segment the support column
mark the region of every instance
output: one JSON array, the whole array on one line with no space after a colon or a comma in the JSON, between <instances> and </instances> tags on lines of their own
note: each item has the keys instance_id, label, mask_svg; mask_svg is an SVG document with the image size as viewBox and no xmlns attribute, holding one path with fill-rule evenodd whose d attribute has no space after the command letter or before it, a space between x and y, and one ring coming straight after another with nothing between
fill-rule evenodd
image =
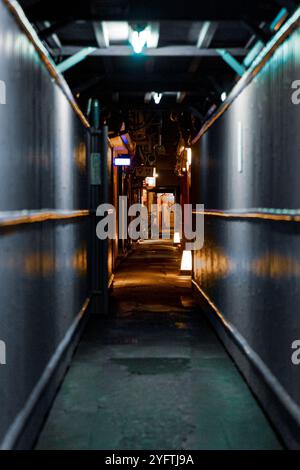
<instances>
[{"instance_id":1,"label":"support column","mask_svg":"<svg viewBox=\"0 0 300 470\"><path fill-rule=\"evenodd\" d=\"M89 205L92 212L91 232L90 241L90 278L91 290L93 295L92 308L93 313L108 315L108 240L98 240L96 233L96 228L98 221L96 214L97 207L103 203L109 202L108 185L107 157L108 149L108 133L107 126L100 126L100 109L98 100L93 100L91 106L90 120L92 125L88 137L88 145Z\"/></svg>"}]
</instances>

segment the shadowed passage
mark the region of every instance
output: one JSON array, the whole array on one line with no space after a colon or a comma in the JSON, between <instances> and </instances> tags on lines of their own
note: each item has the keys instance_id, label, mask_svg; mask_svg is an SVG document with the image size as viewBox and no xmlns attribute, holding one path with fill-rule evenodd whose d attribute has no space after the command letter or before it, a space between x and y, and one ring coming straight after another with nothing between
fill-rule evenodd
<instances>
[{"instance_id":1,"label":"shadowed passage","mask_svg":"<svg viewBox=\"0 0 300 470\"><path fill-rule=\"evenodd\" d=\"M190 278L179 274L180 252L168 241L146 242L135 244L131 253L122 263L114 280L111 304L112 315L106 319L94 316L90 320L37 444L37 449L161 449L280 449L281 445L270 425L240 374L207 322L204 315L192 301Z\"/></svg>"}]
</instances>

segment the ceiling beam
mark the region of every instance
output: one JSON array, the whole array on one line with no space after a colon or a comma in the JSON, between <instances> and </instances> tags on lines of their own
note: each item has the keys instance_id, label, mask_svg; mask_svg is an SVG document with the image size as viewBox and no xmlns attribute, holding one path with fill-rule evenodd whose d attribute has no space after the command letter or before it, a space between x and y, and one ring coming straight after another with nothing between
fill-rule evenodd
<instances>
[{"instance_id":1,"label":"ceiling beam","mask_svg":"<svg viewBox=\"0 0 300 470\"><path fill-rule=\"evenodd\" d=\"M217 29L219 23L215 22L205 21L202 25L201 29L200 29L196 47L199 48L208 48L210 45Z\"/></svg>"},{"instance_id":2,"label":"ceiling beam","mask_svg":"<svg viewBox=\"0 0 300 470\"><path fill-rule=\"evenodd\" d=\"M176 102L181 104L184 100L187 95L188 94L184 91L179 91L181 92L177 92L176 97Z\"/></svg>"},{"instance_id":3,"label":"ceiling beam","mask_svg":"<svg viewBox=\"0 0 300 470\"><path fill-rule=\"evenodd\" d=\"M82 48L74 54L57 65L57 68L60 73L63 73L76 65L81 62L89 55L93 52L95 48L89 47L85 47L87 48Z\"/></svg>"},{"instance_id":4,"label":"ceiling beam","mask_svg":"<svg viewBox=\"0 0 300 470\"><path fill-rule=\"evenodd\" d=\"M218 23L217 22L213 22L205 21L201 26L198 37L196 47L200 49L203 48L209 48L210 46L216 31L218 27ZM189 72L191 73L195 73L198 69L201 62L201 58L197 57L194 57L189 67Z\"/></svg>"},{"instance_id":5,"label":"ceiling beam","mask_svg":"<svg viewBox=\"0 0 300 470\"><path fill-rule=\"evenodd\" d=\"M93 21L92 24L94 32L95 38L99 48L103 48L105 49L109 47L110 45L109 34L107 28L106 23L102 21ZM112 61L110 57L103 57L103 64L105 71L106 74L109 75L113 73L113 66Z\"/></svg>"},{"instance_id":6,"label":"ceiling beam","mask_svg":"<svg viewBox=\"0 0 300 470\"><path fill-rule=\"evenodd\" d=\"M50 47L53 46L53 45L51 42L55 43L54 44L54 47L61 48L62 46L61 42L58 37L57 34L54 33L50 35L52 36L47 37L48 43ZM51 26L51 23L50 23L46 21L44 23L44 29L40 31L43 31ZM41 39L43 39L42 37Z\"/></svg>"},{"instance_id":7,"label":"ceiling beam","mask_svg":"<svg viewBox=\"0 0 300 470\"><path fill-rule=\"evenodd\" d=\"M139 57L147 56L160 57L215 57L219 56L218 49L212 48L198 48L194 46L182 46L171 46L147 49L145 49L143 53ZM132 56L137 57L137 56L130 46L111 46L107 48L96 48L91 55L96 56L116 57L117 56ZM63 46L62 48L53 50L53 53L58 56L71 56L82 50L82 47L78 46ZM248 51L244 48L230 47L226 49L232 56L245 56Z\"/></svg>"},{"instance_id":8,"label":"ceiling beam","mask_svg":"<svg viewBox=\"0 0 300 470\"><path fill-rule=\"evenodd\" d=\"M238 75L242 76L244 73L246 69L244 65L239 63L232 55L228 50L222 49L218 49L218 52L223 59Z\"/></svg>"},{"instance_id":9,"label":"ceiling beam","mask_svg":"<svg viewBox=\"0 0 300 470\"><path fill-rule=\"evenodd\" d=\"M44 40L65 28L67 26L73 23L73 19L68 18L70 19L59 21L58 21L43 29L38 33L40 38L40 39Z\"/></svg>"}]
</instances>

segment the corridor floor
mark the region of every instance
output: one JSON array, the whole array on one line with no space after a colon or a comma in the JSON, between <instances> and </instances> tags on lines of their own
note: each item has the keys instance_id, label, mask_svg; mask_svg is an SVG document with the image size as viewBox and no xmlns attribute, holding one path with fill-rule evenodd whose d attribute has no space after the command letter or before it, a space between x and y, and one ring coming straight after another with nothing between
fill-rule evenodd
<instances>
[{"instance_id":1,"label":"corridor floor","mask_svg":"<svg viewBox=\"0 0 300 470\"><path fill-rule=\"evenodd\" d=\"M239 373L200 311L193 304L190 294L190 282L188 278L179 275L179 252L168 242L144 242L139 244L121 265L114 281L110 319L105 320L95 317L91 318L46 422L37 444L37 449L104 449L108 450L143 449L147 450L220 449L280 449L281 445L264 415Z\"/></svg>"}]
</instances>

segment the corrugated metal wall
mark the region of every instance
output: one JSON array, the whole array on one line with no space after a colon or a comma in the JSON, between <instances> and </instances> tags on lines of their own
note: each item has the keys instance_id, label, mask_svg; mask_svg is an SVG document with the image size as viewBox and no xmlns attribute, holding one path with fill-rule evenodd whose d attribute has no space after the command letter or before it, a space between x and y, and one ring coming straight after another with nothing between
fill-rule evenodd
<instances>
[{"instance_id":1,"label":"corrugated metal wall","mask_svg":"<svg viewBox=\"0 0 300 470\"><path fill-rule=\"evenodd\" d=\"M281 397L270 396L270 391L263 384L266 377L262 378L240 352L235 349L227 335L222 337L233 353L248 381L292 447L300 447L298 423L293 419L279 417L283 394L290 404L300 405L300 366L293 365L291 344L295 340L300 340L300 223L253 219L234 219L211 216L205 216L205 246L194 257L194 280L209 297L223 316L235 327L268 370L269 376L277 379L276 385L283 385ZM194 202L205 203L205 209L229 210L258 208L293 209L300 209L300 107L292 104L291 99L292 92L291 85L294 80L300 79L300 33L298 29L279 49L263 69L235 100L230 108L217 120L194 148L193 169L193 186Z\"/></svg>"},{"instance_id":2,"label":"corrugated metal wall","mask_svg":"<svg viewBox=\"0 0 300 470\"><path fill-rule=\"evenodd\" d=\"M60 220L37 223L29 223L8 228L0 228L0 339L6 343L8 364L0 366L0 442L16 416L21 410L71 323L80 310L88 294L87 267L87 237L90 229L89 218L81 217L74 219ZM79 210L87 208L87 185L85 131L84 127L72 109L61 89L54 83L31 43L21 31L4 5L0 1L0 76L2 91L6 95L0 105L0 209L2 218L9 219L15 215L8 211L37 210L50 209Z\"/></svg>"}]
</instances>

